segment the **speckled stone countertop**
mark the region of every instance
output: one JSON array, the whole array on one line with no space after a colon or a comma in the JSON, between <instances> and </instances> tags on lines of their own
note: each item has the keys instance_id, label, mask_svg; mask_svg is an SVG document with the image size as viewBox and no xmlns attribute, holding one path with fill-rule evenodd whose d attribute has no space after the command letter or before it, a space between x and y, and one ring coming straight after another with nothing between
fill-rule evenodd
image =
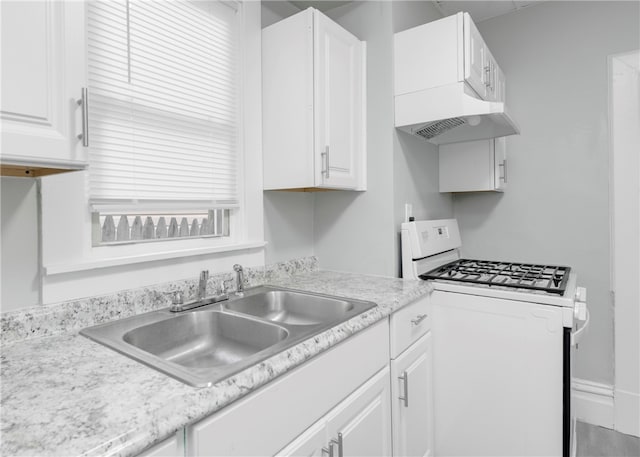
<instances>
[{"instance_id":1,"label":"speckled stone countertop","mask_svg":"<svg viewBox=\"0 0 640 457\"><path fill-rule=\"evenodd\" d=\"M342 324L322 333L210 387L197 389L184 384L74 333L26 340L2 347L1 359L1 455L132 456L168 437L176 431L209 415L379 320L428 292L430 287L426 282L325 271L315 271L286 278L269 280L269 284L375 302L378 306Z\"/></svg>"}]
</instances>

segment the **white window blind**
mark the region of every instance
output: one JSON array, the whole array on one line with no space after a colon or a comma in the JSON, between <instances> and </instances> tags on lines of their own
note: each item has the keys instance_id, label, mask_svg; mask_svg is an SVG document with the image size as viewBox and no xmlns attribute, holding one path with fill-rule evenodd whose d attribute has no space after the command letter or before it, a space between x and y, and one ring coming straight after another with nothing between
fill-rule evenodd
<instances>
[{"instance_id":1,"label":"white window blind","mask_svg":"<svg viewBox=\"0 0 640 457\"><path fill-rule=\"evenodd\" d=\"M103 0L90 2L88 8L88 30L90 157L89 179L90 199L94 205L132 202L136 206L167 204L168 208L192 207L202 202L203 208L237 205L238 111L238 85L237 66L238 42L236 11L228 4L216 1L156 0Z\"/></svg>"}]
</instances>

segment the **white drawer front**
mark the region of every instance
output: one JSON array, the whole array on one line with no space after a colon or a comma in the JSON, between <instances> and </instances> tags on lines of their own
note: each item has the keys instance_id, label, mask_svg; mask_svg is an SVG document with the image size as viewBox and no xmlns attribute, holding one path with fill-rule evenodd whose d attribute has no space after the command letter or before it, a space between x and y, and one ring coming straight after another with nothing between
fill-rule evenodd
<instances>
[{"instance_id":1,"label":"white drawer front","mask_svg":"<svg viewBox=\"0 0 640 457\"><path fill-rule=\"evenodd\" d=\"M431 328L431 309L429 297L427 296L419 299L398 311L391 316L390 325L390 353L392 358L396 357Z\"/></svg>"}]
</instances>

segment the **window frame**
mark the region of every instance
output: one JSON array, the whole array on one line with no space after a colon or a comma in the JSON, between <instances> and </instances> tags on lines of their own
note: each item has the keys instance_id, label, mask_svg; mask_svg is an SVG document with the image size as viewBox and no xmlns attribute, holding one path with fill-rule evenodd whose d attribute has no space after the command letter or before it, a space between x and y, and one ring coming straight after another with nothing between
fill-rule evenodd
<instances>
[{"instance_id":1,"label":"window frame","mask_svg":"<svg viewBox=\"0 0 640 457\"><path fill-rule=\"evenodd\" d=\"M46 177L41 183L40 214L42 285L44 302L66 295L57 290L47 295L47 285L66 281L65 277L81 272L87 272L83 277L92 277L108 268L119 273L120 269L130 270L131 265L139 264L146 269L160 268L158 262L182 258L184 262L191 262L209 256L211 260L232 258L236 255L245 256L244 252L257 253L264 263L264 242L262 193L260 42L261 38L260 5L250 1L236 2L239 25L239 37L238 156L238 208L231 211L229 223L230 237L175 239L160 243L147 243L99 246L92 246L92 210L89 200L87 171L82 171ZM115 290L123 289L120 285Z\"/></svg>"}]
</instances>

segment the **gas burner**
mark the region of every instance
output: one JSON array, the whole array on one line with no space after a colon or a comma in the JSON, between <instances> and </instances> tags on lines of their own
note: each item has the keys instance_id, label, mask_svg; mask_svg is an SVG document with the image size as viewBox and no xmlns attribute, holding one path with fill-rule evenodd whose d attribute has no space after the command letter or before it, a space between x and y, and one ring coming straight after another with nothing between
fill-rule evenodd
<instances>
[{"instance_id":1,"label":"gas burner","mask_svg":"<svg viewBox=\"0 0 640 457\"><path fill-rule=\"evenodd\" d=\"M560 295L564 293L569 276L570 267L561 266L541 265L491 261L463 259L458 260L447 264L419 276L422 279L441 279L476 284L533 290Z\"/></svg>"}]
</instances>

